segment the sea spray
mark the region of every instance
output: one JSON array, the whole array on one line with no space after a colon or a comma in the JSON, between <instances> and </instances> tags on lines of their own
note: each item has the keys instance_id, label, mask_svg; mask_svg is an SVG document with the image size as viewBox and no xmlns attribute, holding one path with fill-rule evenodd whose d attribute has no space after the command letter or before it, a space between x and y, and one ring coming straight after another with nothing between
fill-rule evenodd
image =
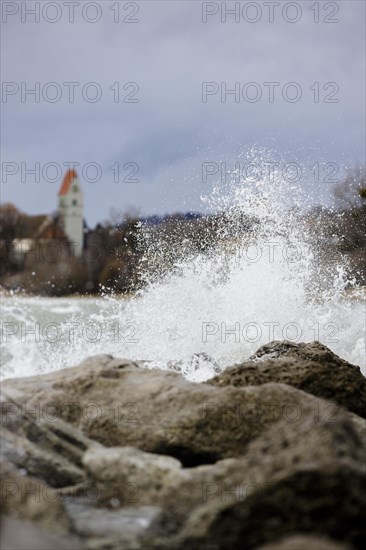
<instances>
[{"instance_id":1,"label":"sea spray","mask_svg":"<svg viewBox=\"0 0 366 550\"><path fill-rule=\"evenodd\" d=\"M275 168L264 176L262 170L243 176L233 171L227 182L218 181L211 193L201 199L213 214L202 222L199 237L175 241L147 225L141 224L140 245L144 252L144 266L154 265L154 270L145 270L144 283L133 298L122 299L110 293L103 298L64 299L7 297L2 298L3 319L8 325L2 335L2 376L24 376L74 365L92 354L105 354L143 361L147 368L177 369L193 381L203 381L228 366L243 361L252 355L259 346L273 340L311 341L319 340L340 356L364 368L364 352L365 346L362 292L349 275L347 264L342 257L329 254L329 236L318 219L306 214L306 193ZM268 154L251 151L245 158L246 163L257 166L268 165Z\"/></svg>"}]
</instances>

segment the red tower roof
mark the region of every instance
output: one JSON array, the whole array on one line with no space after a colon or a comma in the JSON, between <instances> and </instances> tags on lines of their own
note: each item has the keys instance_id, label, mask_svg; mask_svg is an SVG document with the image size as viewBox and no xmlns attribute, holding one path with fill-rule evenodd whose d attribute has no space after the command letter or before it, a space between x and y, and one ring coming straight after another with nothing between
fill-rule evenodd
<instances>
[{"instance_id":1,"label":"red tower roof","mask_svg":"<svg viewBox=\"0 0 366 550\"><path fill-rule=\"evenodd\" d=\"M77 178L77 174L75 170L68 170L68 171L64 177L58 195L65 195L68 193L73 180Z\"/></svg>"}]
</instances>

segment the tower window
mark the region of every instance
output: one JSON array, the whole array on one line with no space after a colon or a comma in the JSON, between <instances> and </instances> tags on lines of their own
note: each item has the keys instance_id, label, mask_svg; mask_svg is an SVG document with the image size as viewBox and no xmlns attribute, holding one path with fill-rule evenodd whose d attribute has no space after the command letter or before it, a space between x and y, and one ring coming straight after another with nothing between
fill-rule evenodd
<instances>
[{"instance_id":1,"label":"tower window","mask_svg":"<svg viewBox=\"0 0 366 550\"><path fill-rule=\"evenodd\" d=\"M73 206L76 206L77 204L77 200L74 199L72 202Z\"/></svg>"}]
</instances>

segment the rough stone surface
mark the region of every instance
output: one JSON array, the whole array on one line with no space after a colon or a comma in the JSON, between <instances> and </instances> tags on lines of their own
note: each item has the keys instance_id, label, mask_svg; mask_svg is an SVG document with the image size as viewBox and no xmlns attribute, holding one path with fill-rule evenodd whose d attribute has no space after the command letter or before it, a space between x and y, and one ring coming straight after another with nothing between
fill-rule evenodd
<instances>
[{"instance_id":1,"label":"rough stone surface","mask_svg":"<svg viewBox=\"0 0 366 550\"><path fill-rule=\"evenodd\" d=\"M18 540L7 542L9 548L24 543L24 534L44 545L92 550L155 550L159 549L236 550L358 550L366 544L366 529L364 525L365 491L365 420L356 414L363 411L363 384L357 368L347 363L319 343L295 345L283 342L262 347L249 362L231 368L208 383L190 383L177 371L153 370L146 365L105 355L92 358L75 367L41 376L5 381L2 385L1 483L2 509L6 522L21 522Z\"/></svg>"},{"instance_id":2,"label":"rough stone surface","mask_svg":"<svg viewBox=\"0 0 366 550\"><path fill-rule=\"evenodd\" d=\"M276 542L270 543L257 548L254 550L351 550L351 548L347 545L336 542L327 538L311 536L311 535L298 534L296 535L285 537Z\"/></svg>"},{"instance_id":3,"label":"rough stone surface","mask_svg":"<svg viewBox=\"0 0 366 550\"><path fill-rule=\"evenodd\" d=\"M79 367L67 369L38 377L10 380L3 382L3 389L10 398L27 410L48 411L52 403L53 421L49 422L47 417L42 417L42 422L55 431L58 426L57 419L70 423L86 436L106 446L132 446L148 452L173 456L180 460L185 467L211 463L223 458L242 455L250 441L258 436L268 425L277 422L284 414L299 416L308 409L321 410L319 414L333 414L335 407L318 398L284 384L268 384L238 388L230 386L217 388L210 385L189 382L177 373L142 369L132 363L114 362L109 369L107 360L100 364L95 360L82 363Z\"/></svg>"},{"instance_id":4,"label":"rough stone surface","mask_svg":"<svg viewBox=\"0 0 366 550\"><path fill-rule=\"evenodd\" d=\"M98 502L112 502L114 506L122 504L130 505L152 504L158 500L162 492L178 485L181 480L189 476L183 469L180 462L172 457L157 455L144 452L132 447L115 447L113 448L102 448L92 449L85 453L83 462L86 470L98 489Z\"/></svg>"},{"instance_id":5,"label":"rough stone surface","mask_svg":"<svg viewBox=\"0 0 366 550\"><path fill-rule=\"evenodd\" d=\"M76 537L68 536L56 536L37 527L32 523L2 516L1 518L0 547L3 550L68 550L83 550L84 546Z\"/></svg>"},{"instance_id":6,"label":"rough stone surface","mask_svg":"<svg viewBox=\"0 0 366 550\"><path fill-rule=\"evenodd\" d=\"M230 385L240 387L265 384L271 382L288 384L316 396L331 400L353 412L365 418L366 414L366 380L359 368L338 357L323 345L318 342L307 344L298 344L286 342L272 342L260 348L250 360L227 369L222 373L209 381L209 384L221 387Z\"/></svg>"},{"instance_id":7,"label":"rough stone surface","mask_svg":"<svg viewBox=\"0 0 366 550\"><path fill-rule=\"evenodd\" d=\"M28 475L25 470L17 468L3 456L0 463L1 480L0 478L1 500L1 510L2 514L13 516L20 519L35 522L42 528L53 533L64 534L69 532L71 525L66 513L54 489L38 478Z\"/></svg>"},{"instance_id":8,"label":"rough stone surface","mask_svg":"<svg viewBox=\"0 0 366 550\"><path fill-rule=\"evenodd\" d=\"M45 450L30 441L26 438L10 432L3 428L0 437L0 443L1 455L5 456L13 464L25 470L27 474L38 477L53 487L61 487L82 482L84 478L84 472L59 454Z\"/></svg>"},{"instance_id":9,"label":"rough stone surface","mask_svg":"<svg viewBox=\"0 0 366 550\"><path fill-rule=\"evenodd\" d=\"M366 541L366 529L362 518L365 499L363 494L366 489L364 468L365 442L361 440L348 416L345 412L332 422L319 421L310 414L303 417L301 423L296 425L284 419L252 442L243 458L222 461L214 465L195 468L190 478L165 496L163 512L154 525L153 538L168 530L178 549L191 546L203 549L206 543L216 544L219 550L227 548L251 548L295 530L316 533L347 541L359 549ZM162 536L161 545L169 545Z\"/></svg>"}]
</instances>

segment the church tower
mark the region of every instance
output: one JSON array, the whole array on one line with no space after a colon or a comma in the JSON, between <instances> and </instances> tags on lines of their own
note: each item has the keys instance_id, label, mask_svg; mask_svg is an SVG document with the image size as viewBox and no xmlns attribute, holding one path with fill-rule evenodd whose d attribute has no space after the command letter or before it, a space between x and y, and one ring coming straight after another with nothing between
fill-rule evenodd
<instances>
[{"instance_id":1,"label":"church tower","mask_svg":"<svg viewBox=\"0 0 366 550\"><path fill-rule=\"evenodd\" d=\"M69 170L65 176L58 194L59 200L58 208L59 220L60 225L65 235L71 243L73 252L77 256L81 256L83 249L84 234L83 227L83 194L77 174L74 170Z\"/></svg>"}]
</instances>

